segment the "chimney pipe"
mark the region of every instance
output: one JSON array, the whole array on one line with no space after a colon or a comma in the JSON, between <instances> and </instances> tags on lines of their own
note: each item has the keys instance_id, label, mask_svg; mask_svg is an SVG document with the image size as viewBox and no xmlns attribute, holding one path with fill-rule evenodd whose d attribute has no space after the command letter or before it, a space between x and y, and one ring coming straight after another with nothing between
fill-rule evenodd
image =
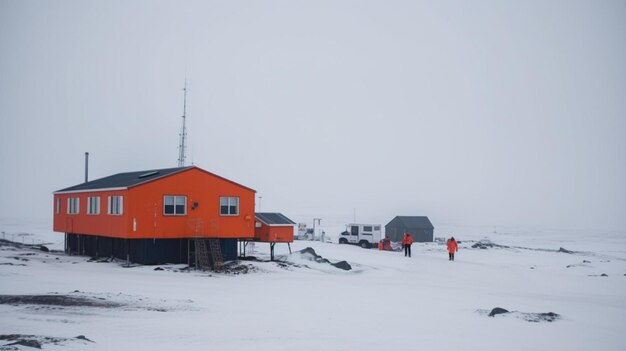
<instances>
[{"instance_id":1,"label":"chimney pipe","mask_svg":"<svg viewBox=\"0 0 626 351\"><path fill-rule=\"evenodd\" d=\"M89 152L85 152L85 183L88 182L88 168Z\"/></svg>"}]
</instances>

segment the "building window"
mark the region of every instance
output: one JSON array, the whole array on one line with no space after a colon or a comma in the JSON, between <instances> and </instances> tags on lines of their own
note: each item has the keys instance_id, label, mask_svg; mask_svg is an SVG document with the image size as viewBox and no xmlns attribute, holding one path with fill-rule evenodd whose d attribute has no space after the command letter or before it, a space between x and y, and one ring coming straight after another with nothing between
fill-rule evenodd
<instances>
[{"instance_id":1,"label":"building window","mask_svg":"<svg viewBox=\"0 0 626 351\"><path fill-rule=\"evenodd\" d=\"M113 215L119 215L123 214L123 197L121 196L109 196L108 199L108 214Z\"/></svg>"},{"instance_id":2,"label":"building window","mask_svg":"<svg viewBox=\"0 0 626 351\"><path fill-rule=\"evenodd\" d=\"M100 198L99 196L97 197L88 197L88 205L87 214L95 215L100 214Z\"/></svg>"},{"instance_id":3,"label":"building window","mask_svg":"<svg viewBox=\"0 0 626 351\"><path fill-rule=\"evenodd\" d=\"M79 212L79 198L68 198L68 201L67 214L78 214Z\"/></svg>"},{"instance_id":4,"label":"building window","mask_svg":"<svg viewBox=\"0 0 626 351\"><path fill-rule=\"evenodd\" d=\"M55 198L55 213L58 214L60 213L61 209L61 203L60 198L56 197L58 198Z\"/></svg>"},{"instance_id":5,"label":"building window","mask_svg":"<svg viewBox=\"0 0 626 351\"><path fill-rule=\"evenodd\" d=\"M364 232L372 232L372 226L364 226L363 229Z\"/></svg>"},{"instance_id":6,"label":"building window","mask_svg":"<svg viewBox=\"0 0 626 351\"><path fill-rule=\"evenodd\" d=\"M186 215L186 210L187 196L179 196L165 195L163 203L164 203L164 209L163 211L164 215Z\"/></svg>"},{"instance_id":7,"label":"building window","mask_svg":"<svg viewBox=\"0 0 626 351\"><path fill-rule=\"evenodd\" d=\"M375 226L374 229L376 231L380 231L381 227L379 226Z\"/></svg>"},{"instance_id":8,"label":"building window","mask_svg":"<svg viewBox=\"0 0 626 351\"><path fill-rule=\"evenodd\" d=\"M220 197L220 215L227 216L234 216L239 215L239 198L237 197Z\"/></svg>"}]
</instances>

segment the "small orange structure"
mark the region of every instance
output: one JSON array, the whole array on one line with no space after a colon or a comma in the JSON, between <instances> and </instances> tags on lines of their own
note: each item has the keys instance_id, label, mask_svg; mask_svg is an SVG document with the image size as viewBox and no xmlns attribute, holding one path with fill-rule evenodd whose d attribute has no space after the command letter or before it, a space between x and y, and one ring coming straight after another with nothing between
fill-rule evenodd
<instances>
[{"instance_id":1,"label":"small orange structure","mask_svg":"<svg viewBox=\"0 0 626 351\"><path fill-rule=\"evenodd\" d=\"M382 250L389 251L393 251L393 249L391 245L391 240L386 236L385 238L381 240L382 246Z\"/></svg>"},{"instance_id":2,"label":"small orange structure","mask_svg":"<svg viewBox=\"0 0 626 351\"><path fill-rule=\"evenodd\" d=\"M296 223L280 213L255 213L255 241L268 242L270 243L270 247L271 259L274 260L274 247L276 243L287 243L291 253L290 244L294 238L294 227Z\"/></svg>"}]
</instances>

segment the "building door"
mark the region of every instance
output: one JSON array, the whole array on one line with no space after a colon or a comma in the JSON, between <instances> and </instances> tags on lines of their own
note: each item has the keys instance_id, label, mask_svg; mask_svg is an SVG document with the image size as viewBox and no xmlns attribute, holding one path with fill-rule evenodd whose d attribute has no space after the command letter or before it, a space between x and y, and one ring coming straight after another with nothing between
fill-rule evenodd
<instances>
[{"instance_id":1,"label":"building door","mask_svg":"<svg viewBox=\"0 0 626 351\"><path fill-rule=\"evenodd\" d=\"M349 240L350 243L357 243L359 238L359 226L351 226Z\"/></svg>"}]
</instances>

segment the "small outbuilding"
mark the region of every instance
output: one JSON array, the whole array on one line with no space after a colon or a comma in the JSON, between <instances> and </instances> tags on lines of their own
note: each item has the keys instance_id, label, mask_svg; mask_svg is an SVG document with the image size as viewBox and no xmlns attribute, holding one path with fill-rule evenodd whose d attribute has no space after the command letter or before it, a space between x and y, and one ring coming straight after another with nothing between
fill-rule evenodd
<instances>
[{"instance_id":1,"label":"small outbuilding","mask_svg":"<svg viewBox=\"0 0 626 351\"><path fill-rule=\"evenodd\" d=\"M294 239L294 227L296 223L280 213L255 213L255 217L256 221L255 226L255 238L260 241L269 242L282 242L291 243Z\"/></svg>"},{"instance_id":2,"label":"small outbuilding","mask_svg":"<svg viewBox=\"0 0 626 351\"><path fill-rule=\"evenodd\" d=\"M286 243L289 245L294 239L294 227L296 223L280 213L255 213L255 240L265 242L269 242L270 244L271 259L273 260L274 256L274 247L276 243Z\"/></svg>"},{"instance_id":3,"label":"small outbuilding","mask_svg":"<svg viewBox=\"0 0 626 351\"><path fill-rule=\"evenodd\" d=\"M389 237L391 241L397 242L402 241L403 235L407 232L411 234L415 242L432 242L434 239L434 227L427 216L397 216L389 222L385 227L385 235Z\"/></svg>"}]
</instances>

